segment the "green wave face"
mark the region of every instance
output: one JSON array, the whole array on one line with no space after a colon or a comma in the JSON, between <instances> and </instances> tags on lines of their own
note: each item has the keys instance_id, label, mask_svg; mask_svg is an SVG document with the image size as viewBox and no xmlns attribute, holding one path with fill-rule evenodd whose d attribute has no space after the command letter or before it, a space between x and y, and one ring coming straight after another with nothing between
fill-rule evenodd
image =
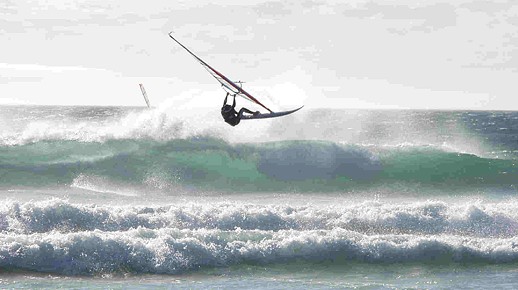
<instances>
[{"instance_id":1,"label":"green wave face","mask_svg":"<svg viewBox=\"0 0 518 290\"><path fill-rule=\"evenodd\" d=\"M250 191L339 191L399 184L422 185L434 187L461 187L484 186L515 187L518 166L514 160L489 159L467 154L455 153L428 148L416 148L375 150L357 146L343 145L325 141L291 141L256 144L229 144L219 139L199 138L164 142L145 140L113 140L102 143L67 141L48 141L16 146L0 147L0 186L40 186L71 185L78 176L92 176L103 180L149 186L149 180L158 180L163 183L209 190Z\"/></svg>"}]
</instances>

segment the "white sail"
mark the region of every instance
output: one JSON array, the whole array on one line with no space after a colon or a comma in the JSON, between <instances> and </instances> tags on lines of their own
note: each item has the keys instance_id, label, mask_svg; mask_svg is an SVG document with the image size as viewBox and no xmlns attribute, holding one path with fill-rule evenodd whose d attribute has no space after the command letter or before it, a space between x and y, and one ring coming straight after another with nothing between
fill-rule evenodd
<instances>
[{"instance_id":1,"label":"white sail","mask_svg":"<svg viewBox=\"0 0 518 290\"><path fill-rule=\"evenodd\" d=\"M192 52L186 47L173 37L171 32L169 34L170 38L174 40L177 43L196 59L222 86L227 92L241 96L261 106L267 110L271 113L273 113L273 111L264 105L258 100L246 91L239 85L232 81L224 75L212 67ZM237 83L242 83L241 81Z\"/></svg>"},{"instance_id":2,"label":"white sail","mask_svg":"<svg viewBox=\"0 0 518 290\"><path fill-rule=\"evenodd\" d=\"M139 84L141 91L143 95L143 96L148 108L150 107L150 104L149 100L147 96L147 94L143 85L144 84Z\"/></svg>"}]
</instances>

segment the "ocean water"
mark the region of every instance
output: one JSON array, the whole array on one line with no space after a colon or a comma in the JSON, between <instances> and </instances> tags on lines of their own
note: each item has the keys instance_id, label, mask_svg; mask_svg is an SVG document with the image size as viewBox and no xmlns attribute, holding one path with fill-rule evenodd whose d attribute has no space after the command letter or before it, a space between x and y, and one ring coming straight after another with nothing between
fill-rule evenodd
<instances>
[{"instance_id":1,"label":"ocean water","mask_svg":"<svg viewBox=\"0 0 518 290\"><path fill-rule=\"evenodd\" d=\"M218 111L189 112L165 105L157 108L0 106L0 288L97 288L101 289L194 288L240 289L245 288L289 289L368 288L515 288L518 280L518 112L474 111L327 110L306 108L293 115L273 120L244 121L234 129L221 121Z\"/></svg>"}]
</instances>

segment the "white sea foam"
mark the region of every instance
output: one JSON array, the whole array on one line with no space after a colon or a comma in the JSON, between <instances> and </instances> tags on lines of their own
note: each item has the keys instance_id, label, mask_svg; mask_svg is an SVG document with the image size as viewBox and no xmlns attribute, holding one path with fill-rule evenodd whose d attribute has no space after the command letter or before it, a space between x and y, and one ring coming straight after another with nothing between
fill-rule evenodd
<instances>
[{"instance_id":1,"label":"white sea foam","mask_svg":"<svg viewBox=\"0 0 518 290\"><path fill-rule=\"evenodd\" d=\"M518 202L487 204L470 203L449 205L442 202L424 202L400 204L368 202L331 206L308 206L296 207L221 203L213 204L193 204L182 206L174 205L159 207L122 207L72 204L61 200L21 203L10 201L0 208L1 226L2 231L31 234L35 232L88 230L99 229L105 231L116 231L139 227L162 228L197 229L203 228L227 230L242 229L251 230L256 229L268 231L291 230L313 230L341 228L365 234L407 234L430 235L442 234L481 237L511 237L518 234Z\"/></svg>"},{"instance_id":2,"label":"white sea foam","mask_svg":"<svg viewBox=\"0 0 518 290\"><path fill-rule=\"evenodd\" d=\"M405 204L369 202L330 206L282 206L227 203L194 204L154 207L79 205L60 200L41 202L7 202L0 209L0 266L70 274L86 274L125 271L144 273L175 273L192 270L202 266L219 266L243 263L278 263L301 259L310 263L327 260L371 262L431 262L442 263L480 261L495 263L518 262L518 223L518 202L482 204L476 202L452 204L440 202L418 202Z\"/></svg>"},{"instance_id":3,"label":"white sea foam","mask_svg":"<svg viewBox=\"0 0 518 290\"><path fill-rule=\"evenodd\" d=\"M339 228L328 230L310 230L306 231L286 230L275 231L247 230L226 231L215 229L182 230L178 229L152 229L138 228L120 232L106 232L97 230L85 232L63 233L55 232L28 235L8 234L0 234L0 266L12 268L70 274L92 274L116 272L157 273L178 273L197 269L204 266L212 267L233 265L243 263L256 263L263 264L288 262L298 260L309 262L333 261L338 262L356 261L373 263L416 262L428 262L441 263L483 261L495 263L514 262L518 260L517 238L498 239L490 238L467 238L451 235L424 236L416 235L367 235Z\"/></svg>"}]
</instances>

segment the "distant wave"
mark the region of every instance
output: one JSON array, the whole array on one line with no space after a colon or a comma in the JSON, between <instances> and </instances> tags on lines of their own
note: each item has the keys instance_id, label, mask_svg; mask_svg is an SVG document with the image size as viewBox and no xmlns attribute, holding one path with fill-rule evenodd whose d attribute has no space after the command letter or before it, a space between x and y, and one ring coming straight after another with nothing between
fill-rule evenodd
<instances>
[{"instance_id":1,"label":"distant wave","mask_svg":"<svg viewBox=\"0 0 518 290\"><path fill-rule=\"evenodd\" d=\"M518 229L517 202L510 202L480 205L474 204L447 204L439 202L384 204L375 202L353 203L328 207L306 206L267 206L229 203L152 207L121 207L71 204L64 201L55 200L35 203L8 202L0 208L0 269L18 269L65 274L93 275L107 273L179 273L196 270L202 267L215 267L246 264L267 264L300 261L315 263L324 261L343 262L354 261L372 263L414 262L444 264L457 262L504 263L518 263Z\"/></svg>"},{"instance_id":2,"label":"distant wave","mask_svg":"<svg viewBox=\"0 0 518 290\"><path fill-rule=\"evenodd\" d=\"M98 191L109 191L112 184L124 187L139 186L153 187L166 190L186 186L204 189L218 189L244 191L275 191L282 190L311 191L339 191L352 188L390 184L405 184L430 185L438 187L491 186L505 187L515 184L518 165L514 160L483 158L476 155L445 151L429 147L377 147L353 145L344 145L328 141L285 141L279 142L230 144L220 139L201 137L166 141L144 140L113 140L104 142L44 141L24 145L0 147L0 186L41 186L68 185Z\"/></svg>"}]
</instances>

